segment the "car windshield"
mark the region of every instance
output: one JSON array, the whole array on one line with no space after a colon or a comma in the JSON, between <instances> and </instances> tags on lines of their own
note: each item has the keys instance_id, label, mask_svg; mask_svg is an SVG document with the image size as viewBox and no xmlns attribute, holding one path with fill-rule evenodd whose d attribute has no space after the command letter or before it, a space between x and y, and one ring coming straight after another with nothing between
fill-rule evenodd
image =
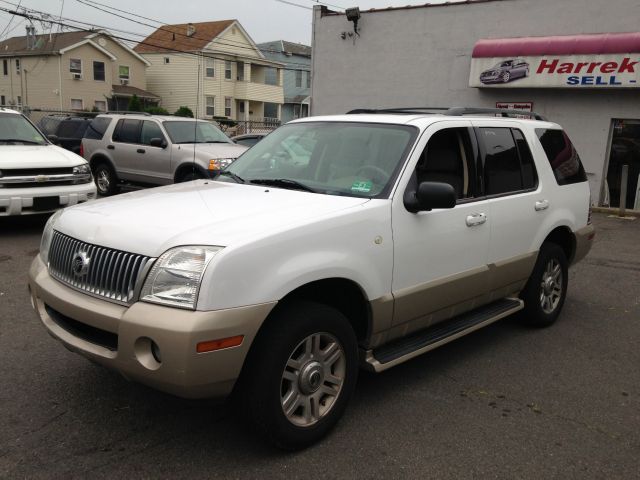
<instances>
[{"instance_id":1,"label":"car windshield","mask_svg":"<svg viewBox=\"0 0 640 480\"><path fill-rule=\"evenodd\" d=\"M48 142L34 126L21 115L10 113L6 113L0 112L0 144L46 145Z\"/></svg>"},{"instance_id":2,"label":"car windshield","mask_svg":"<svg viewBox=\"0 0 640 480\"><path fill-rule=\"evenodd\" d=\"M227 182L239 181L276 187L309 191L326 194L372 198L385 198L389 192L417 133L417 129L412 126L348 122L302 122L283 126L268 135L227 168L227 173L218 179Z\"/></svg>"},{"instance_id":3,"label":"car windshield","mask_svg":"<svg viewBox=\"0 0 640 480\"><path fill-rule=\"evenodd\" d=\"M166 121L162 123L174 144L197 143L232 143L232 141L220 130L211 123L202 121Z\"/></svg>"}]
</instances>

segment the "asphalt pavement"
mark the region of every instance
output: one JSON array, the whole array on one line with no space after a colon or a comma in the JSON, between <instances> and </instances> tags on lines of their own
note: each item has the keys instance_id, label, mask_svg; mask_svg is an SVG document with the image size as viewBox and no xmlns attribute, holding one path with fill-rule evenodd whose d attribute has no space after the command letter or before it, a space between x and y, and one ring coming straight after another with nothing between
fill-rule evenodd
<instances>
[{"instance_id":1,"label":"asphalt pavement","mask_svg":"<svg viewBox=\"0 0 640 480\"><path fill-rule=\"evenodd\" d=\"M571 269L567 301L558 323L549 329L533 330L507 319L381 374L362 373L352 403L335 431L319 444L301 452L285 453L265 445L233 415L231 406L210 401L184 401L133 383L64 349L44 331L31 308L26 288L28 267L37 250L45 218L0 219L0 478L324 478L432 478L631 479L640 475L640 220L622 220L598 214L593 217L597 230L596 244L587 258Z\"/></svg>"}]
</instances>

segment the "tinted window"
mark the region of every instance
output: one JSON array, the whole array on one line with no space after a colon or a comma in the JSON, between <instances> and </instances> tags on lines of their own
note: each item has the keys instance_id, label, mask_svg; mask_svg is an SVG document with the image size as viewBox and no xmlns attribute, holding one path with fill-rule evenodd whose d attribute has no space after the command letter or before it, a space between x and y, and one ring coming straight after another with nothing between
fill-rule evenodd
<instances>
[{"instance_id":1,"label":"tinted window","mask_svg":"<svg viewBox=\"0 0 640 480\"><path fill-rule=\"evenodd\" d=\"M485 148L484 174L485 180L485 191L487 195L493 195L517 191L523 189L518 153L515 142L510 129L506 128L480 128L481 139Z\"/></svg>"},{"instance_id":2,"label":"tinted window","mask_svg":"<svg viewBox=\"0 0 640 480\"><path fill-rule=\"evenodd\" d=\"M113 137L113 141L121 142L126 143L139 143L139 134L141 121L139 120L123 119L125 120L119 120L114 133Z\"/></svg>"},{"instance_id":3,"label":"tinted window","mask_svg":"<svg viewBox=\"0 0 640 480\"><path fill-rule=\"evenodd\" d=\"M67 120L60 123L57 134L59 138L82 138L85 129L89 121L81 120Z\"/></svg>"},{"instance_id":4,"label":"tinted window","mask_svg":"<svg viewBox=\"0 0 640 480\"><path fill-rule=\"evenodd\" d=\"M91 139L101 140L103 137L112 119L105 117L99 117L92 120L84 134L84 138Z\"/></svg>"},{"instance_id":5,"label":"tinted window","mask_svg":"<svg viewBox=\"0 0 640 480\"><path fill-rule=\"evenodd\" d=\"M556 180L559 185L564 185L587 181L587 179L582 164L575 148L566 134L563 130L543 129L536 129L536 133L543 147L552 168Z\"/></svg>"},{"instance_id":6,"label":"tinted window","mask_svg":"<svg viewBox=\"0 0 640 480\"><path fill-rule=\"evenodd\" d=\"M163 125L173 143L177 144L192 143L233 143L225 134L212 124L208 122L198 121L164 121Z\"/></svg>"},{"instance_id":7,"label":"tinted window","mask_svg":"<svg viewBox=\"0 0 640 480\"><path fill-rule=\"evenodd\" d=\"M529 189L536 188L538 181L534 161L528 144L521 131L514 128L512 131L517 145L520 158L522 173L523 189Z\"/></svg>"},{"instance_id":8,"label":"tinted window","mask_svg":"<svg viewBox=\"0 0 640 480\"><path fill-rule=\"evenodd\" d=\"M105 64L102 62L93 61L93 72L94 80L99 81L104 81L105 79Z\"/></svg>"},{"instance_id":9,"label":"tinted window","mask_svg":"<svg viewBox=\"0 0 640 480\"><path fill-rule=\"evenodd\" d=\"M151 139L156 138L164 139L164 136L158 124L152 121L143 121L141 133L141 143L147 145L151 145Z\"/></svg>"}]
</instances>

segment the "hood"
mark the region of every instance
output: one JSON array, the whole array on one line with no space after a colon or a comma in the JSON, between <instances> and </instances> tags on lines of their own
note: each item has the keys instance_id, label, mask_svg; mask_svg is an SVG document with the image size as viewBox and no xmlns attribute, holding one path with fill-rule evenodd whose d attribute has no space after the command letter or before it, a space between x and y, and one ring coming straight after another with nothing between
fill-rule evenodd
<instances>
[{"instance_id":1,"label":"hood","mask_svg":"<svg viewBox=\"0 0 640 480\"><path fill-rule=\"evenodd\" d=\"M179 144L179 149L182 150L193 151L195 146L196 153L200 156L205 156L211 159L233 158L234 159L238 157L248 149L246 146L230 143L212 143L208 144Z\"/></svg>"},{"instance_id":2,"label":"hood","mask_svg":"<svg viewBox=\"0 0 640 480\"><path fill-rule=\"evenodd\" d=\"M286 229L309 222L336 211L357 206L366 203L368 199L317 194L276 188L200 180L139 191L90 202L65 209L55 225L55 229L74 238L91 243L124 251L155 257L172 247L182 245L204 245L233 246Z\"/></svg>"},{"instance_id":3,"label":"hood","mask_svg":"<svg viewBox=\"0 0 640 480\"><path fill-rule=\"evenodd\" d=\"M0 169L47 168L61 168L78 166L87 162L83 158L65 149L52 145L0 145Z\"/></svg>"}]
</instances>

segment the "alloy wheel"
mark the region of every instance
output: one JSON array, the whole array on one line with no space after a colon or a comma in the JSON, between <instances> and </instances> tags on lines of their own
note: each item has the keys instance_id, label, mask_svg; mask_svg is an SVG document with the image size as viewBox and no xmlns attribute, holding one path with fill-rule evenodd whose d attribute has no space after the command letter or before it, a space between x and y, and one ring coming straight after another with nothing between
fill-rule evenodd
<instances>
[{"instance_id":1,"label":"alloy wheel","mask_svg":"<svg viewBox=\"0 0 640 480\"><path fill-rule=\"evenodd\" d=\"M543 273L541 281L540 296L540 303L543 310L546 314L552 313L557 307L560 302L562 295L563 275L561 266L557 259L553 258L548 261Z\"/></svg>"}]
</instances>

